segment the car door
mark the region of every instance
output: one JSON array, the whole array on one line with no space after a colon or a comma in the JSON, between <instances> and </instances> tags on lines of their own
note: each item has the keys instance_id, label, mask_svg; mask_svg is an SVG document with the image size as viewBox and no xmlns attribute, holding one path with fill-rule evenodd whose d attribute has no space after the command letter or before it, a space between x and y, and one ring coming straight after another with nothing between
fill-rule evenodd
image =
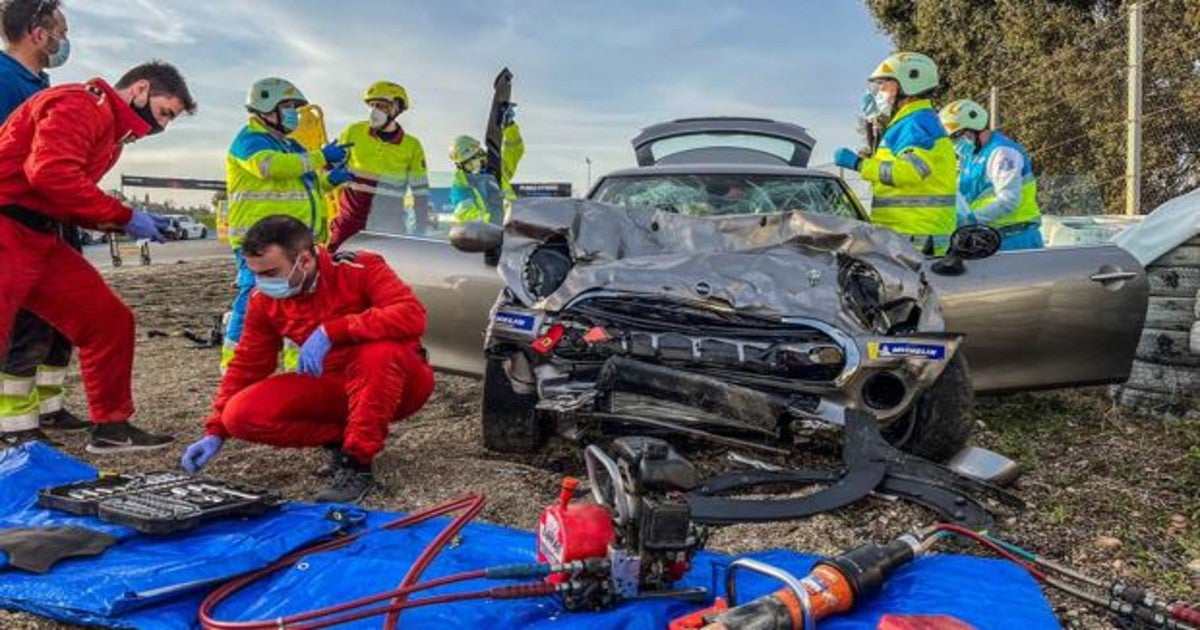
<instances>
[{"instance_id":1,"label":"car door","mask_svg":"<svg viewBox=\"0 0 1200 630\"><path fill-rule=\"evenodd\" d=\"M965 335L964 348L976 391L983 393L1114 383L1127 380L1145 316L1149 286L1144 269L1129 253L1113 244L1082 247L1062 247L999 253L986 259L965 262L966 272L958 276L939 275L926 264L927 279L938 289L948 331Z\"/></svg>"},{"instance_id":2,"label":"car door","mask_svg":"<svg viewBox=\"0 0 1200 630\"><path fill-rule=\"evenodd\" d=\"M427 309L428 325L423 341L434 367L443 371L482 376L484 363L483 344L490 311L503 285L495 268L485 265L483 254L468 254L454 249L445 238L446 227L432 231L429 237L417 237L400 234L397 229L389 229L384 221L376 221L373 213L370 229L359 234L342 246L341 250L369 250L381 254L404 281L412 287Z\"/></svg>"}]
</instances>

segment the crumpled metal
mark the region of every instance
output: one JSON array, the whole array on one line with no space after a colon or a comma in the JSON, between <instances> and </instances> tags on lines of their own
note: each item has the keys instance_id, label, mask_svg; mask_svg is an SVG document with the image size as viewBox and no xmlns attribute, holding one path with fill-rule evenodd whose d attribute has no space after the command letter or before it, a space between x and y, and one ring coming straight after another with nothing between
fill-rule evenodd
<instances>
[{"instance_id":1,"label":"crumpled metal","mask_svg":"<svg viewBox=\"0 0 1200 630\"><path fill-rule=\"evenodd\" d=\"M506 224L499 273L518 301L526 306L556 314L582 295L595 291L651 295L703 303L717 309L733 309L742 314L766 317L808 317L822 320L849 333L876 333L847 311L838 282L839 256L850 256L871 264L883 281L883 303L912 298L921 311L917 328L925 333L945 330L937 296L920 271L923 258L908 238L881 227L842 217L795 212L778 214L711 217L690 217L648 208L627 208L585 200L548 198L519 200ZM564 239L575 264L558 290L540 300L530 294L522 278L531 252L553 237Z\"/></svg>"}]
</instances>

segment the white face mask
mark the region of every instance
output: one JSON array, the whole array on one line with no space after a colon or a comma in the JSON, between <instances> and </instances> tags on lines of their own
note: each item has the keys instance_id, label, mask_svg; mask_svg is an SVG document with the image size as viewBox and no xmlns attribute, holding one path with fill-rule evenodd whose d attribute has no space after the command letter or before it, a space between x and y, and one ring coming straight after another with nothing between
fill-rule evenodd
<instances>
[{"instance_id":1,"label":"white face mask","mask_svg":"<svg viewBox=\"0 0 1200 630\"><path fill-rule=\"evenodd\" d=\"M369 123L372 129L381 129L387 125L392 119L389 114L377 108L372 107L369 116Z\"/></svg>"},{"instance_id":2,"label":"white face mask","mask_svg":"<svg viewBox=\"0 0 1200 630\"><path fill-rule=\"evenodd\" d=\"M893 101L891 97L888 93L881 91L877 91L874 95L875 108L883 117L890 117L893 112Z\"/></svg>"},{"instance_id":3,"label":"white face mask","mask_svg":"<svg viewBox=\"0 0 1200 630\"><path fill-rule=\"evenodd\" d=\"M466 172L473 174L478 173L482 171L485 163L485 156L479 156L464 163L463 167Z\"/></svg>"}]
</instances>

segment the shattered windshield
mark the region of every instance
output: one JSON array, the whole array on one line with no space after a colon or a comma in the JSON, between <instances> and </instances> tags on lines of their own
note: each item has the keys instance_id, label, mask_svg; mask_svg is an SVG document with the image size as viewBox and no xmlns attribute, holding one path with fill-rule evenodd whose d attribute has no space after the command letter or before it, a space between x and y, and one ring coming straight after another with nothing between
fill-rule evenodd
<instances>
[{"instance_id":1,"label":"shattered windshield","mask_svg":"<svg viewBox=\"0 0 1200 630\"><path fill-rule=\"evenodd\" d=\"M592 197L595 201L624 206L648 207L684 215L701 217L748 214L767 214L794 211L834 215L852 219L859 219L856 207L846 191L835 179L816 177L765 175L688 174L684 175L644 175L608 178L602 182Z\"/></svg>"}]
</instances>

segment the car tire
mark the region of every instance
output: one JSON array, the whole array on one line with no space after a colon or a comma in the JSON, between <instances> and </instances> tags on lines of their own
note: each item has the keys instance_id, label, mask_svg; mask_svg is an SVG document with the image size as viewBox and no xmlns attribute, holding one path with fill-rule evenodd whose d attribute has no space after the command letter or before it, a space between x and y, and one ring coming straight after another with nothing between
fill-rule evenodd
<instances>
[{"instance_id":1,"label":"car tire","mask_svg":"<svg viewBox=\"0 0 1200 630\"><path fill-rule=\"evenodd\" d=\"M883 431L884 438L906 452L936 462L946 462L966 446L973 429L974 392L965 358L957 353L950 361L938 379L919 399L907 417L908 421L895 423Z\"/></svg>"},{"instance_id":2,"label":"car tire","mask_svg":"<svg viewBox=\"0 0 1200 630\"><path fill-rule=\"evenodd\" d=\"M536 451L544 442L545 432L535 413L536 396L531 394L521 394L515 391L505 371L503 359L489 358L485 364L481 417L483 446L489 450L510 453L521 453Z\"/></svg>"},{"instance_id":3,"label":"car tire","mask_svg":"<svg viewBox=\"0 0 1200 630\"><path fill-rule=\"evenodd\" d=\"M207 239L207 228L203 228L200 233L200 240Z\"/></svg>"}]
</instances>

